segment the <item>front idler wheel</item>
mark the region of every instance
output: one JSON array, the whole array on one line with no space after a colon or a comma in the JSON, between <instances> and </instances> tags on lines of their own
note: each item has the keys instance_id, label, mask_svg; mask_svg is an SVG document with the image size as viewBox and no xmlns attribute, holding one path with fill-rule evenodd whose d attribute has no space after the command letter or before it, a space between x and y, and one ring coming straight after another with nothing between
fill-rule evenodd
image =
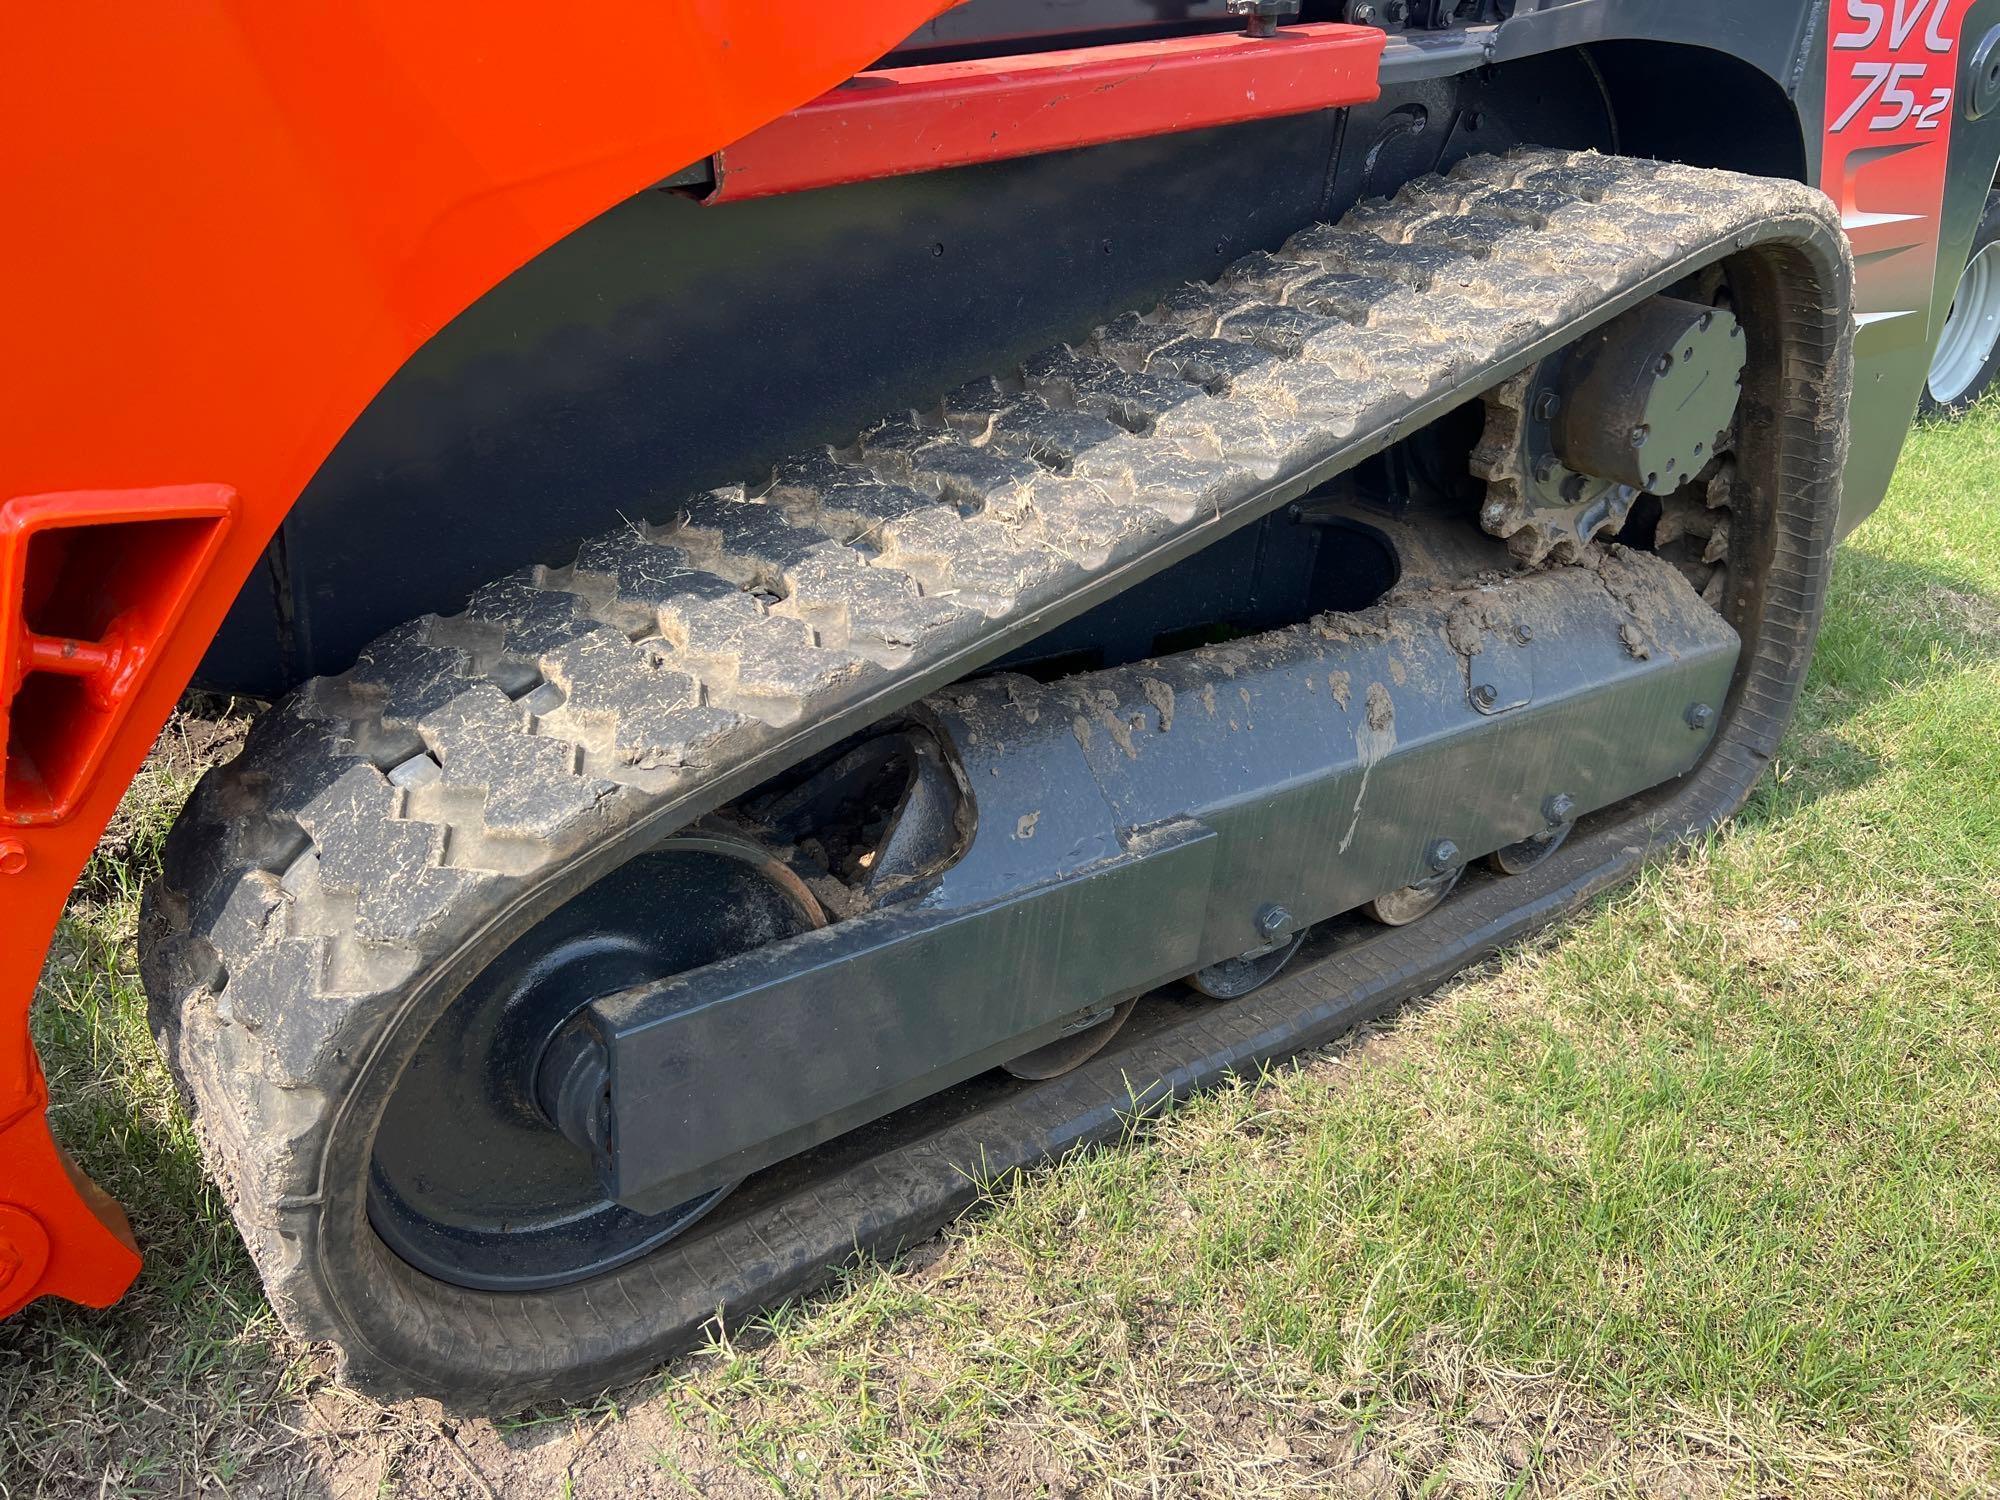
<instances>
[{"instance_id":1,"label":"front idler wheel","mask_svg":"<svg viewBox=\"0 0 2000 1500\"><path fill-rule=\"evenodd\" d=\"M444 1283L485 1292L538 1292L591 1278L645 1255L689 1228L728 1195L725 1185L658 1214L638 1214L606 1196L594 1159L605 1151L600 1112L606 1085L579 1017L594 1000L821 926L825 916L807 888L768 851L736 833L692 831L625 865L537 923L470 981L427 1031L392 1087L372 1147L366 1211L373 1230L402 1261Z\"/></svg>"}]
</instances>

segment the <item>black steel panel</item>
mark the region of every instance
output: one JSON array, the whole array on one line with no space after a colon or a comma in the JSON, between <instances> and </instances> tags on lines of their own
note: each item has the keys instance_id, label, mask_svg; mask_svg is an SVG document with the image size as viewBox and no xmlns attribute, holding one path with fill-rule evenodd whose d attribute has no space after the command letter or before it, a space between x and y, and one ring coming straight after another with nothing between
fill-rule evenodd
<instances>
[{"instance_id":1,"label":"black steel panel","mask_svg":"<svg viewBox=\"0 0 2000 1500\"><path fill-rule=\"evenodd\" d=\"M1397 606L1044 686L1007 675L946 690L924 704L960 765L978 823L969 850L928 895L595 1004L589 1012L609 1054L615 1149L604 1188L628 1208L657 1212L1050 1040L1077 1014L1258 946L1257 911L1275 902L1309 924L1431 873L1441 839L1453 842L1452 864L1546 829L1546 803L1558 792L1585 813L1685 773L1707 745L1717 714L1690 716L1690 705L1722 703L1737 659L1737 636L1662 562L1602 580L1588 567L1559 568L1474 594L1403 595ZM1521 679L1505 696L1476 690L1503 673ZM1405 533L1407 567L1421 533Z\"/></svg>"}]
</instances>

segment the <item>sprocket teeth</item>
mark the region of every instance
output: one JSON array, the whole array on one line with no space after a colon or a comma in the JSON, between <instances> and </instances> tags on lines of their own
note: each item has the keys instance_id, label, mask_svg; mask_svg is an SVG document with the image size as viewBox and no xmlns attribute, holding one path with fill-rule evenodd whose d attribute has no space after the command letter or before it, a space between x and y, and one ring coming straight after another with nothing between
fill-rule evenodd
<instances>
[{"instance_id":1,"label":"sprocket teeth","mask_svg":"<svg viewBox=\"0 0 2000 1500\"><path fill-rule=\"evenodd\" d=\"M1490 534L1506 540L1512 554L1527 566L1580 561L1593 536L1622 524L1630 504L1606 506L1604 517L1585 534L1582 529L1585 517L1604 498L1602 489L1576 504L1554 504L1540 498L1529 476L1524 448L1528 429L1527 399L1541 365L1535 365L1489 390L1482 399L1486 418L1485 427L1468 461L1471 474L1487 482L1488 494L1480 509L1480 525Z\"/></svg>"},{"instance_id":2,"label":"sprocket teeth","mask_svg":"<svg viewBox=\"0 0 2000 1500\"><path fill-rule=\"evenodd\" d=\"M1706 564L1721 564L1727 557L1730 533L1729 520L1725 514L1717 523L1709 537L1701 558Z\"/></svg>"},{"instance_id":3,"label":"sprocket teeth","mask_svg":"<svg viewBox=\"0 0 2000 1500\"><path fill-rule=\"evenodd\" d=\"M1723 610L1726 602L1728 589L1728 566L1724 564L1716 568L1701 592L1703 602L1719 612Z\"/></svg>"}]
</instances>

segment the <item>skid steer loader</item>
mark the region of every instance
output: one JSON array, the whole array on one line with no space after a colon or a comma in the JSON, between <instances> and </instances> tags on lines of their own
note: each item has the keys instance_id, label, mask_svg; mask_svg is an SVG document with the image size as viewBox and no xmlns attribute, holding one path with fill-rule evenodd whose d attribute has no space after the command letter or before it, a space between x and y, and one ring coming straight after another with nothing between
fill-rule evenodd
<instances>
[{"instance_id":1,"label":"skid steer loader","mask_svg":"<svg viewBox=\"0 0 2000 1500\"><path fill-rule=\"evenodd\" d=\"M139 1268L125 1221L50 1139L27 1010L65 896L161 724L189 683L267 701L238 757L204 777L173 829L142 919L140 958L153 1024L273 1306L364 1389L488 1406L601 1387L684 1345L716 1310L749 1310L935 1230L988 1177L1115 1134L1125 1116L1325 1041L1543 924L1735 811L1772 757L1800 691L1835 543L1879 502L1914 412L1962 410L1993 378L1999 316L2000 0L893 0L793 3L242 7L206 1L151 13L46 6L23 16L5 65L7 436L0 448L0 1313L47 1295L106 1305Z\"/></svg>"}]
</instances>

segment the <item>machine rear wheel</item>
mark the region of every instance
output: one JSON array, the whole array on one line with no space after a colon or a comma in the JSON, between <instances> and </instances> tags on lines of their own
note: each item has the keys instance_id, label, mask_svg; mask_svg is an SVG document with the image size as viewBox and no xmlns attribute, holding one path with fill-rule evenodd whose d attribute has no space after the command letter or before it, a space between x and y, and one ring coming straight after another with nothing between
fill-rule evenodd
<instances>
[{"instance_id":1,"label":"machine rear wheel","mask_svg":"<svg viewBox=\"0 0 2000 1500\"><path fill-rule=\"evenodd\" d=\"M2000 377L2000 192L1990 196L1935 351L1920 404L1920 414L1931 417L1955 417L1975 405Z\"/></svg>"}]
</instances>

